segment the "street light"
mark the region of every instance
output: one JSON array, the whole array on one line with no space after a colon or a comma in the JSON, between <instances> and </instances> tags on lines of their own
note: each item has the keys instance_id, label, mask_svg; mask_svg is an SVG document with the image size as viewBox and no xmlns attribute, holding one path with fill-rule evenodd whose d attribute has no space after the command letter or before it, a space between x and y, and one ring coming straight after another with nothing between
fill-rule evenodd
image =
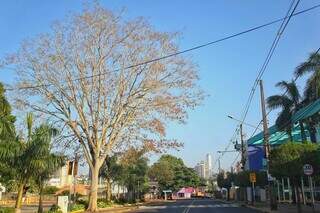
<instances>
[{"instance_id":1,"label":"street light","mask_svg":"<svg viewBox=\"0 0 320 213\"><path fill-rule=\"evenodd\" d=\"M232 117L234 116L228 115L226 116L231 119L241 123L247 126L251 127L255 129L259 129L261 132L262 130L263 129L259 128L259 125L257 126L244 122L239 119Z\"/></svg>"}]
</instances>

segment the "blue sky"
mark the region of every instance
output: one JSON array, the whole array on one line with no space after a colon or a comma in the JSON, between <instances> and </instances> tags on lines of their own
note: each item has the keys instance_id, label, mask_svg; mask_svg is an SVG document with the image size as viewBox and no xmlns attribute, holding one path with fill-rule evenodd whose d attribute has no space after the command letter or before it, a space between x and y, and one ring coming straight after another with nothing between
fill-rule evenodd
<instances>
[{"instance_id":1,"label":"blue sky","mask_svg":"<svg viewBox=\"0 0 320 213\"><path fill-rule=\"evenodd\" d=\"M271 44L279 25L275 25L208 47L188 53L199 66L201 87L210 95L200 107L190 112L188 123L182 126L168 124L168 137L179 139L185 143L184 149L179 152L170 152L183 158L188 166L193 166L204 158L206 153L211 153L216 160L217 155L216 151L223 149L229 141L236 127L237 123L227 118L227 114L240 117L254 80ZM108 0L100 2L104 6L115 11L119 11L125 6L127 18L141 16L146 17L157 30L166 31L179 31L183 33L180 44L182 49L187 48L219 38L269 21L284 16L292 0L272 0L267 1L249 0L244 1L224 0L185 1L179 0ZM0 57L17 49L22 40L50 30L50 25L53 21L62 19L70 12L81 11L83 1L75 0L58 0L52 1L30 0L12 0L1 2L0 13ZM293 69L312 51L320 47L320 30L319 26L320 14L320 8L293 18L289 24L283 36L271 62L263 78L264 80L266 97L279 92L274 86L279 80L291 80ZM258 123L261 117L258 93L254 97L246 122L254 124ZM0 73L0 81L11 84L14 80L12 71L3 69ZM228 169L235 156L235 152L225 155L221 160L222 166ZM319 0L302 0L297 10L307 8L319 3ZM248 136L253 132L250 127L244 129ZM269 122L273 123L276 112L270 115ZM303 79L298 82L303 89Z\"/></svg>"}]
</instances>

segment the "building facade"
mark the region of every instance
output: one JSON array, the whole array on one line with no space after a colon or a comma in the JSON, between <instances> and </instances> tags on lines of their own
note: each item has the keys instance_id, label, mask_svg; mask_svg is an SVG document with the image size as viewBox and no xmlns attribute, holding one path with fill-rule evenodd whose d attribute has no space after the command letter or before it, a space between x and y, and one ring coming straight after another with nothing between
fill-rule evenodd
<instances>
[{"instance_id":1,"label":"building facade","mask_svg":"<svg viewBox=\"0 0 320 213\"><path fill-rule=\"evenodd\" d=\"M196 172L201 178L208 179L211 177L212 177L213 173L212 158L211 154L207 154L204 161L199 161L201 162L197 164L194 169L195 169Z\"/></svg>"}]
</instances>

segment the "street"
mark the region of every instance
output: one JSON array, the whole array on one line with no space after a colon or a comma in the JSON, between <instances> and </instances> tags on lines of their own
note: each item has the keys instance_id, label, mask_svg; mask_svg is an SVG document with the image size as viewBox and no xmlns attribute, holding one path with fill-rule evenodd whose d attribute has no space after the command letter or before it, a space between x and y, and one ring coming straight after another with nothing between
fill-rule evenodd
<instances>
[{"instance_id":1,"label":"street","mask_svg":"<svg viewBox=\"0 0 320 213\"><path fill-rule=\"evenodd\" d=\"M206 213L210 212L215 213L251 213L260 212L247 208L238 206L237 204L231 204L213 200L209 199L190 199L186 200L179 200L172 202L168 202L154 205L146 206L140 206L139 210L131 211L131 213L154 213L158 212L167 213Z\"/></svg>"}]
</instances>

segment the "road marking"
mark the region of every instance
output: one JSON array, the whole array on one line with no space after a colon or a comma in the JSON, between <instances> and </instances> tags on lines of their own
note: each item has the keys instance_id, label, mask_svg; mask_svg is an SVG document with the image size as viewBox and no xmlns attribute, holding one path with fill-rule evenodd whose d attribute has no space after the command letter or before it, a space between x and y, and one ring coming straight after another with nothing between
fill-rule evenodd
<instances>
[{"instance_id":1,"label":"road marking","mask_svg":"<svg viewBox=\"0 0 320 213\"><path fill-rule=\"evenodd\" d=\"M186 208L183 212L183 213L187 213L191 210L190 209L192 206L195 200L191 200L193 201L190 203L191 204L186 207Z\"/></svg>"}]
</instances>

